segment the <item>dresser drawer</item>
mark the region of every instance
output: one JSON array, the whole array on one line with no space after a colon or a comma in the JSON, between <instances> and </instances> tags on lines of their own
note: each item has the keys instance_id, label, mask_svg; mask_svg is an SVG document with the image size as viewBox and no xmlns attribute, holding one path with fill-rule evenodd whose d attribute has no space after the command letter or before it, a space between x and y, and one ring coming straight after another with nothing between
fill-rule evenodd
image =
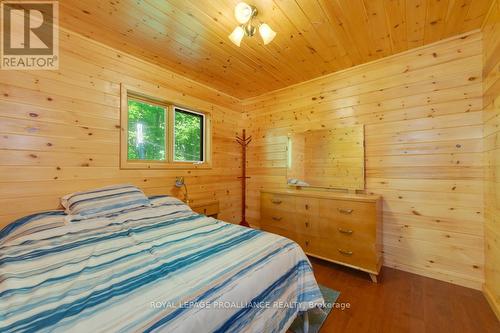
<instances>
[{"instance_id":1,"label":"dresser drawer","mask_svg":"<svg viewBox=\"0 0 500 333\"><path fill-rule=\"evenodd\" d=\"M296 214L295 218L296 220L296 230L298 233L313 236L321 236L320 227L320 221L318 217L305 214Z\"/></svg>"},{"instance_id":2,"label":"dresser drawer","mask_svg":"<svg viewBox=\"0 0 500 333\"><path fill-rule=\"evenodd\" d=\"M260 223L263 228L266 226L288 230L296 233L296 215L291 211L288 212L280 209L272 208L263 208L261 211L261 219Z\"/></svg>"},{"instance_id":3,"label":"dresser drawer","mask_svg":"<svg viewBox=\"0 0 500 333\"><path fill-rule=\"evenodd\" d=\"M341 221L357 223L376 223L377 208L375 203L371 203L340 200L320 200L319 207L319 216L323 218L330 219L337 221Z\"/></svg>"},{"instance_id":4,"label":"dresser drawer","mask_svg":"<svg viewBox=\"0 0 500 333\"><path fill-rule=\"evenodd\" d=\"M295 211L296 198L291 196L283 195L268 193L261 193L261 209L270 209L281 210L289 212Z\"/></svg>"},{"instance_id":5,"label":"dresser drawer","mask_svg":"<svg viewBox=\"0 0 500 333\"><path fill-rule=\"evenodd\" d=\"M321 256L322 250L322 243L320 237L306 235L302 234L298 234L297 236L298 238L297 243L300 245L304 252L313 255Z\"/></svg>"},{"instance_id":6,"label":"dresser drawer","mask_svg":"<svg viewBox=\"0 0 500 333\"><path fill-rule=\"evenodd\" d=\"M376 223L368 218L361 220L343 220L339 219L337 220L329 218L322 218L318 221L320 236L335 238L333 239L347 240L355 242L370 243L376 243Z\"/></svg>"},{"instance_id":7,"label":"dresser drawer","mask_svg":"<svg viewBox=\"0 0 500 333\"><path fill-rule=\"evenodd\" d=\"M296 211L300 213L309 215L313 216L317 216L319 212L319 199L314 198L302 197L297 197L296 200Z\"/></svg>"},{"instance_id":8,"label":"dresser drawer","mask_svg":"<svg viewBox=\"0 0 500 333\"><path fill-rule=\"evenodd\" d=\"M378 256L375 244L366 244L347 241L341 241L337 239L321 239L321 252L323 256L332 260L363 268L367 270L375 271L377 270Z\"/></svg>"}]
</instances>

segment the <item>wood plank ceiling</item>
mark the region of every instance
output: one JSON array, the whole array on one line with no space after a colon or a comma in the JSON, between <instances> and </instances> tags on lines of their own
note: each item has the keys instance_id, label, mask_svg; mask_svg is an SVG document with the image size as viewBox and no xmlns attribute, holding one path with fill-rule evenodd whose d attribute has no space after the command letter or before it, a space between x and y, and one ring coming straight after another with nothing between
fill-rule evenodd
<instances>
[{"instance_id":1,"label":"wood plank ceiling","mask_svg":"<svg viewBox=\"0 0 500 333\"><path fill-rule=\"evenodd\" d=\"M247 0L252 4L256 5L259 11L259 19L269 24L278 34L273 42L264 47L259 37L244 39L241 47L234 46L227 37L237 24L233 16L233 9L238 0L198 0L194 1L176 0L65 0L60 2L60 20L62 26L120 50L155 63L233 96L243 99L387 56L479 28L492 0Z\"/></svg>"}]
</instances>

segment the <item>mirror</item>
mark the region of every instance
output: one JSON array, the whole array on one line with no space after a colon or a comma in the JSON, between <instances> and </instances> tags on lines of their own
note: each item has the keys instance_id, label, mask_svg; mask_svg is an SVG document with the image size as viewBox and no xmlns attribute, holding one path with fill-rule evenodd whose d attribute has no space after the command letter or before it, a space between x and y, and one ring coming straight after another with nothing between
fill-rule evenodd
<instances>
[{"instance_id":1,"label":"mirror","mask_svg":"<svg viewBox=\"0 0 500 333\"><path fill-rule=\"evenodd\" d=\"M316 130L288 135L288 147L287 180L289 186L314 187L359 190L365 189L364 162L364 128L363 125L344 127L325 130Z\"/></svg>"}]
</instances>

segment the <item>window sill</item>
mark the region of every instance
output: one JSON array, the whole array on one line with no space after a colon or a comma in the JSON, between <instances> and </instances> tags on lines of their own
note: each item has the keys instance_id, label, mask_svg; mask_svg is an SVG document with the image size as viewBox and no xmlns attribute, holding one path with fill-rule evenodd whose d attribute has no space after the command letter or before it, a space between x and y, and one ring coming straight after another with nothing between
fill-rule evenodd
<instances>
[{"instance_id":1,"label":"window sill","mask_svg":"<svg viewBox=\"0 0 500 333\"><path fill-rule=\"evenodd\" d=\"M174 162L176 163L168 162L163 163L153 162L141 162L143 161L133 162L128 161L121 164L119 169L136 169L149 170L168 169L172 169L176 170L183 169L193 170L200 169L212 169L212 163L206 162L199 164L188 162Z\"/></svg>"}]
</instances>

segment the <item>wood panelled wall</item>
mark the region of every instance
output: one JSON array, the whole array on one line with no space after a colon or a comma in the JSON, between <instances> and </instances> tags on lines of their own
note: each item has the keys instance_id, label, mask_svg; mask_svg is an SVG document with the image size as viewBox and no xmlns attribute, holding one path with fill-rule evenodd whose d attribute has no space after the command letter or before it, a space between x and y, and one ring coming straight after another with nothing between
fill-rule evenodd
<instances>
[{"instance_id":1,"label":"wood panelled wall","mask_svg":"<svg viewBox=\"0 0 500 333\"><path fill-rule=\"evenodd\" d=\"M355 124L365 124L366 156L366 191L382 195L384 199L383 246L385 265L479 289L483 282L483 166L482 151L482 35L476 31L471 33L353 68L244 101L247 128L254 139L249 149L248 171L250 176L248 194L249 221L256 226L259 222L259 189L285 187L286 179L286 137L288 133L314 129L322 129Z\"/></svg>"},{"instance_id":2,"label":"wood panelled wall","mask_svg":"<svg viewBox=\"0 0 500 333\"><path fill-rule=\"evenodd\" d=\"M484 79L486 112L483 120L482 54L482 34L475 32L369 63L243 101L234 98L166 70L70 32L61 31L61 62L59 71L1 71L0 76L0 226L28 213L58 208L60 196L73 191L124 182L138 184L147 194L178 193L173 186L175 176L186 176L192 199L218 198L221 203L220 219L236 222L240 219L240 151L232 137L244 126L254 138L249 149L248 216L253 225L259 224L259 188L286 187L286 138L288 133L358 124L365 124L367 192L384 196L384 221L383 236L385 265L479 289L483 281L483 221L487 215L486 284L498 302L499 270L493 265L500 257L498 218L500 201L498 144L499 112L499 67L498 12L489 18L496 23L485 26ZM120 82L178 104L213 112L213 170L119 170L119 120ZM488 164L486 182L483 181L483 162ZM486 185L486 212L484 212L483 185ZM483 150L483 121L485 137Z\"/></svg>"},{"instance_id":3,"label":"wood panelled wall","mask_svg":"<svg viewBox=\"0 0 500 333\"><path fill-rule=\"evenodd\" d=\"M485 190L485 285L484 292L500 320L500 1L496 0L492 6L483 28L483 78L484 96L483 100L484 110Z\"/></svg>"},{"instance_id":4,"label":"wood panelled wall","mask_svg":"<svg viewBox=\"0 0 500 333\"><path fill-rule=\"evenodd\" d=\"M238 147L233 138L238 130L241 117L241 105L240 101L154 65L140 60L73 33L61 31L60 52L60 71L0 71L0 227L14 219L32 212L58 208L61 195L74 191L119 183L130 183L138 185L148 194L170 193L180 195L173 185L176 176L185 176L192 200L216 198L220 200L221 211L220 218L227 221L239 221L241 193L239 177L241 159ZM196 109L212 112L213 122L213 168L208 170L119 170L120 82L147 92L153 96Z\"/></svg>"}]
</instances>

